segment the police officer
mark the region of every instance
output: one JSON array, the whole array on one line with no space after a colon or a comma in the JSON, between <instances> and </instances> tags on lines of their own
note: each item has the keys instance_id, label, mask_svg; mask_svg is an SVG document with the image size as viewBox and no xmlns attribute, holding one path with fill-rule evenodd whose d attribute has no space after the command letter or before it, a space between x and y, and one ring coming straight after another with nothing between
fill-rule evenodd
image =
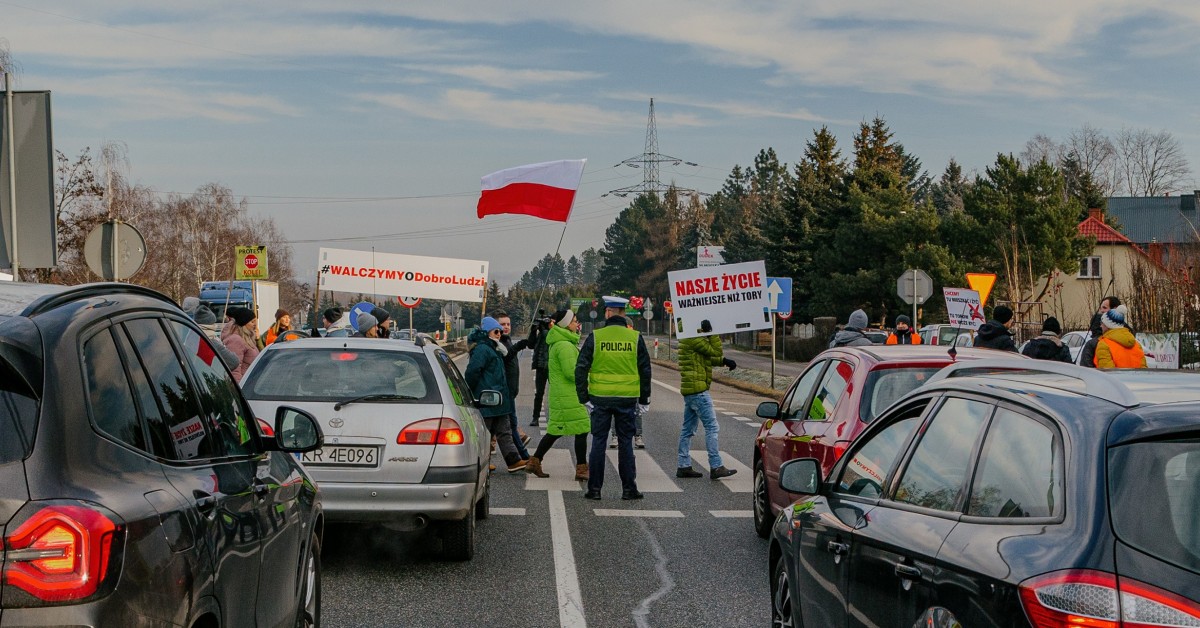
<instances>
[{"instance_id":1,"label":"police officer","mask_svg":"<svg viewBox=\"0 0 1200 628\"><path fill-rule=\"evenodd\" d=\"M588 460L590 473L585 498L595 500L601 499L605 462L605 446L611 426L618 438L618 469L622 484L622 500L642 499L644 495L637 490L633 445L636 417L648 411L651 386L651 366L649 354L643 339L637 331L626 326L623 314L628 300L620 297L604 296L605 325L589 334L580 351L575 372L578 399L589 411L593 438Z\"/></svg>"}]
</instances>

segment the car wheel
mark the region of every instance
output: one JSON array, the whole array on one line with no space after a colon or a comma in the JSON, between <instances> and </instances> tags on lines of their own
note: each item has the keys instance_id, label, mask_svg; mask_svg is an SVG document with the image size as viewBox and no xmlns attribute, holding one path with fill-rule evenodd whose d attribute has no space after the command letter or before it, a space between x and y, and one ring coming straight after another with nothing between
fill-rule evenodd
<instances>
[{"instance_id":1,"label":"car wheel","mask_svg":"<svg viewBox=\"0 0 1200 628\"><path fill-rule=\"evenodd\" d=\"M771 622L772 628L796 628L800 625L795 621L793 610L793 603L788 574L784 560L781 556L775 563L772 569L772 587L771 592L772 606L771 613L772 617Z\"/></svg>"},{"instance_id":2,"label":"car wheel","mask_svg":"<svg viewBox=\"0 0 1200 628\"><path fill-rule=\"evenodd\" d=\"M773 520L768 492L767 479L762 461L755 462L753 484L753 521L756 533L762 538L769 538Z\"/></svg>"},{"instance_id":3,"label":"car wheel","mask_svg":"<svg viewBox=\"0 0 1200 628\"><path fill-rule=\"evenodd\" d=\"M321 573L320 540L314 531L310 540L309 551L305 561L302 576L302 592L300 598L300 603L295 624L297 628L316 628L320 626L321 595Z\"/></svg>"},{"instance_id":4,"label":"car wheel","mask_svg":"<svg viewBox=\"0 0 1200 628\"><path fill-rule=\"evenodd\" d=\"M490 485L485 487L484 495L476 502L474 516L476 520L484 520L488 518L490 513Z\"/></svg>"},{"instance_id":5,"label":"car wheel","mask_svg":"<svg viewBox=\"0 0 1200 628\"><path fill-rule=\"evenodd\" d=\"M446 522L443 527L443 553L446 559L456 561L468 561L472 559L474 554L476 513L475 504L472 503L470 510L462 520Z\"/></svg>"}]
</instances>

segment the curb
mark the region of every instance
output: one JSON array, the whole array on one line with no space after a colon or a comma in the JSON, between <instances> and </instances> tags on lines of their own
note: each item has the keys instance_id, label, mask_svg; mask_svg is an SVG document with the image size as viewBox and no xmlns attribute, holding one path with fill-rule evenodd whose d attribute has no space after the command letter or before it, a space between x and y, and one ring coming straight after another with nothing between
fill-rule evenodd
<instances>
[{"instance_id":1,"label":"curb","mask_svg":"<svg viewBox=\"0 0 1200 628\"><path fill-rule=\"evenodd\" d=\"M773 400L781 400L783 395L787 391L781 391L773 390L767 387L736 379L724 377L714 372L713 377L713 381L729 387L756 394L761 395ZM656 365L662 366L678 372L680 370L678 366L675 362L652 358L651 362Z\"/></svg>"}]
</instances>

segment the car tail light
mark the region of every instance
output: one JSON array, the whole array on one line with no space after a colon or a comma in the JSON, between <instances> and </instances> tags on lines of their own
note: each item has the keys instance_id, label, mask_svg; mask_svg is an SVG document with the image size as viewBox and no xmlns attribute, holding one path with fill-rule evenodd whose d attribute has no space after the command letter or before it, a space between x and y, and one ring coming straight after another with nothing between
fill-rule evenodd
<instances>
[{"instance_id":1,"label":"car tail light","mask_svg":"<svg viewBox=\"0 0 1200 628\"><path fill-rule=\"evenodd\" d=\"M44 602L66 602L84 599L96 593L113 565L114 538L124 529L103 513L87 506L71 504L38 505L38 510L4 538L3 582L6 588L13 585Z\"/></svg>"},{"instance_id":2,"label":"car tail light","mask_svg":"<svg viewBox=\"0 0 1200 628\"><path fill-rule=\"evenodd\" d=\"M456 421L450 418L442 417L422 420L409 425L397 436L397 443L403 445L454 445L463 444L465 439L462 429Z\"/></svg>"},{"instance_id":3,"label":"car tail light","mask_svg":"<svg viewBox=\"0 0 1200 628\"><path fill-rule=\"evenodd\" d=\"M1066 570L1037 577L1020 584L1020 596L1027 615L1035 628L1072 627L1108 627L1133 628L1167 626L1187 626L1200 627L1200 605L1196 602L1150 585L1104 572L1085 570Z\"/></svg>"}]
</instances>

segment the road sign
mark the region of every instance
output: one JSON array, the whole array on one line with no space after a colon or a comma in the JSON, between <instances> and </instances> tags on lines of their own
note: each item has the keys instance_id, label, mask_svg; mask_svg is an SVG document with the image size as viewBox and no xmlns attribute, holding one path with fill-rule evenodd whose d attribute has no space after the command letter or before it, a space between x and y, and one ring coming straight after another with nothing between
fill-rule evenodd
<instances>
[{"instance_id":1,"label":"road sign","mask_svg":"<svg viewBox=\"0 0 1200 628\"><path fill-rule=\"evenodd\" d=\"M422 299L418 297L409 297L401 296L397 298L399 302L403 307L411 309L415 308L421 303Z\"/></svg>"},{"instance_id":2,"label":"road sign","mask_svg":"<svg viewBox=\"0 0 1200 628\"><path fill-rule=\"evenodd\" d=\"M897 295L907 303L911 305L924 303L933 293L933 281L925 271L918 269L908 269L897 279Z\"/></svg>"},{"instance_id":3,"label":"road sign","mask_svg":"<svg viewBox=\"0 0 1200 628\"><path fill-rule=\"evenodd\" d=\"M966 273L966 277L970 288L979 293L981 306L985 304L995 283L997 275L992 273Z\"/></svg>"},{"instance_id":4,"label":"road sign","mask_svg":"<svg viewBox=\"0 0 1200 628\"><path fill-rule=\"evenodd\" d=\"M643 310L642 315L643 319L649 320L653 319L653 311L649 308Z\"/></svg>"},{"instance_id":5,"label":"road sign","mask_svg":"<svg viewBox=\"0 0 1200 628\"><path fill-rule=\"evenodd\" d=\"M593 309L589 311L589 317L593 320L595 320L598 316L598 315L597 311Z\"/></svg>"},{"instance_id":6,"label":"road sign","mask_svg":"<svg viewBox=\"0 0 1200 628\"><path fill-rule=\"evenodd\" d=\"M770 305L769 308L771 312L790 312L791 308L792 282L792 278L772 277L767 277L767 285L766 289Z\"/></svg>"},{"instance_id":7,"label":"road sign","mask_svg":"<svg viewBox=\"0 0 1200 628\"><path fill-rule=\"evenodd\" d=\"M672 302L668 300L663 302L663 307L665 312L669 314L673 312L673 307Z\"/></svg>"},{"instance_id":8,"label":"road sign","mask_svg":"<svg viewBox=\"0 0 1200 628\"><path fill-rule=\"evenodd\" d=\"M782 311L777 313L778 317L782 320L788 320L792 315L792 311Z\"/></svg>"},{"instance_id":9,"label":"road sign","mask_svg":"<svg viewBox=\"0 0 1200 628\"><path fill-rule=\"evenodd\" d=\"M444 305L442 309L443 314L452 319L458 318L461 313L461 305L452 302Z\"/></svg>"},{"instance_id":10,"label":"road sign","mask_svg":"<svg viewBox=\"0 0 1200 628\"><path fill-rule=\"evenodd\" d=\"M357 330L358 326L358 318L360 314L368 314L375 308L374 304L367 302L360 302L351 309L349 316L350 326Z\"/></svg>"},{"instance_id":11,"label":"road sign","mask_svg":"<svg viewBox=\"0 0 1200 628\"><path fill-rule=\"evenodd\" d=\"M139 271L146 261L146 243L138 230L131 225L120 221L110 220L95 227L85 240L84 251L85 262L90 269L106 281L118 281L127 279Z\"/></svg>"}]
</instances>

